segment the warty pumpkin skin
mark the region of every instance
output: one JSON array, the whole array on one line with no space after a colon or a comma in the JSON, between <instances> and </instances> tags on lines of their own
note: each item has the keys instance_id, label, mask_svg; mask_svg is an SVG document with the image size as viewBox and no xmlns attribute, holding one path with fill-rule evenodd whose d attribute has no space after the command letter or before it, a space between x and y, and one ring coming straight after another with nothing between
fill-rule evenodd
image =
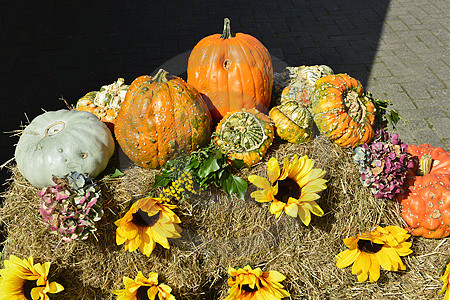
<instances>
[{"instance_id":1,"label":"warty pumpkin skin","mask_svg":"<svg viewBox=\"0 0 450 300\"><path fill-rule=\"evenodd\" d=\"M219 122L227 112L253 108L257 108L260 112L267 113L271 99L273 80L273 69L270 55L267 49L257 39L250 35L238 32L234 37L231 33L229 20L225 19L223 35L217 34L208 36L199 41L192 51L188 61L187 82L191 84L201 93L205 95L205 100L215 123Z\"/></svg>"},{"instance_id":2,"label":"warty pumpkin skin","mask_svg":"<svg viewBox=\"0 0 450 300\"><path fill-rule=\"evenodd\" d=\"M205 145L210 141L211 133L211 117L206 105L198 91L179 77L169 75L162 69L153 77L146 75L136 78L130 86L118 114L115 125L116 138L124 153L136 164L147 169L158 169L171 158L184 153L189 153Z\"/></svg>"},{"instance_id":3,"label":"warty pumpkin skin","mask_svg":"<svg viewBox=\"0 0 450 300\"><path fill-rule=\"evenodd\" d=\"M313 138L314 135L312 129L313 118L308 109L295 100L287 101L280 105L272 108L269 113L270 118L273 120L277 132L280 137L291 143L298 144L309 141Z\"/></svg>"},{"instance_id":4,"label":"warty pumpkin skin","mask_svg":"<svg viewBox=\"0 0 450 300\"><path fill-rule=\"evenodd\" d=\"M93 113L113 131L115 120L121 105L125 97L129 85L124 84L125 80L122 78L118 78L118 80L111 84L102 86L99 91L93 91L89 92L77 101L76 106L76 110L81 111L87 111Z\"/></svg>"},{"instance_id":5,"label":"warty pumpkin skin","mask_svg":"<svg viewBox=\"0 0 450 300\"><path fill-rule=\"evenodd\" d=\"M214 140L220 151L228 156L230 162L234 159L238 159L243 161L245 165L249 167L259 162L263 157L273 142L274 134L274 127L270 118L254 108L250 109L244 109L240 111L232 112L228 112L216 127Z\"/></svg>"},{"instance_id":6,"label":"warty pumpkin skin","mask_svg":"<svg viewBox=\"0 0 450 300\"><path fill-rule=\"evenodd\" d=\"M375 108L370 93L365 92L360 82L346 74L338 74L334 75L328 75L317 80L315 86L312 101L312 111L314 116L314 120L321 134L343 147L355 147L371 141L374 135L373 128L375 117Z\"/></svg>"},{"instance_id":7,"label":"warty pumpkin skin","mask_svg":"<svg viewBox=\"0 0 450 300\"><path fill-rule=\"evenodd\" d=\"M407 177L405 191L396 198L401 205L401 215L406 224L406 229L416 236L422 236L428 238L441 238L450 236L450 153L439 147L433 147L427 144L418 145L409 145L408 152L413 155L415 163L415 168L409 170Z\"/></svg>"}]
</instances>

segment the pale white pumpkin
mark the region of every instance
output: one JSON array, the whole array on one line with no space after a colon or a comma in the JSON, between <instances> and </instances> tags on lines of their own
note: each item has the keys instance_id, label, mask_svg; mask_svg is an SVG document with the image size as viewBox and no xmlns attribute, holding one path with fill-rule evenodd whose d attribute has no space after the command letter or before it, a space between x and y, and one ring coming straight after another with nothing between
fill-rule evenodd
<instances>
[{"instance_id":1,"label":"pale white pumpkin","mask_svg":"<svg viewBox=\"0 0 450 300\"><path fill-rule=\"evenodd\" d=\"M114 151L114 140L108 127L93 114L89 112L70 110L59 110L46 112L38 116L23 130L15 150L15 159L20 172L33 186L40 188L53 184L52 175L61 177L73 171L81 173L86 173L92 178L98 176L106 167Z\"/></svg>"}]
</instances>

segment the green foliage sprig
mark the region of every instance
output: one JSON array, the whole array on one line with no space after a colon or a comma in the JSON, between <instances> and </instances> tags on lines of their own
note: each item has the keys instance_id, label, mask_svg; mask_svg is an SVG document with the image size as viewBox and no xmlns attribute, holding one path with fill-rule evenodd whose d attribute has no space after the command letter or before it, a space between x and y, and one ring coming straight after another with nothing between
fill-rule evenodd
<instances>
[{"instance_id":1,"label":"green foliage sprig","mask_svg":"<svg viewBox=\"0 0 450 300\"><path fill-rule=\"evenodd\" d=\"M154 187L164 187L175 180L180 177L182 173L190 173L195 181L199 184L200 188L205 188L212 184L222 189L230 196L235 193L239 199L244 199L248 184L244 179L233 174L234 170L241 168L245 164L240 160L234 160L232 164L229 163L227 155L220 152L212 139L209 145L205 147L193 152L188 155L183 155L168 161L161 168L160 173L155 176L155 180Z\"/></svg>"},{"instance_id":2,"label":"green foliage sprig","mask_svg":"<svg viewBox=\"0 0 450 300\"><path fill-rule=\"evenodd\" d=\"M391 103L390 100L385 100L377 99L373 98L373 102L375 106L376 110L375 120L381 124L385 124L386 122L392 125L395 130L396 125L400 119L400 117L397 110L393 109L388 109L388 106L392 104Z\"/></svg>"}]
</instances>

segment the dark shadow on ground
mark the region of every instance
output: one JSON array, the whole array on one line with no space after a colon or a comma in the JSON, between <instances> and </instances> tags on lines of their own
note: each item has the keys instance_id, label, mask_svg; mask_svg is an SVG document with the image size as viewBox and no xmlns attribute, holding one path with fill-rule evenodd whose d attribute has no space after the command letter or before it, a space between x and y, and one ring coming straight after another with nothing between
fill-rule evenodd
<instances>
[{"instance_id":1,"label":"dark shadow on ground","mask_svg":"<svg viewBox=\"0 0 450 300\"><path fill-rule=\"evenodd\" d=\"M191 1L187 0L169 1L71 1L67 0L49 1L21 1L1 0L0 37L0 51L3 62L0 66L1 93L0 128L2 132L15 130L27 122L25 115L31 120L44 110L55 110L66 107L58 98L64 97L70 105L90 90L98 90L101 85L111 83L119 77L124 77L128 83L138 76L145 74L153 75L161 65L170 73L186 78L185 72L190 51L201 38L222 31L224 16L231 20L232 31L248 33L256 37L266 46L273 57L275 71L280 71L286 66L327 64L337 72L346 72L366 84L369 76L373 59L376 52L389 0L290 1L221 1L213 0ZM17 137L10 138L8 134L2 134L0 140L1 152L0 163L12 158ZM0 179L2 184L9 174L3 169Z\"/></svg>"}]
</instances>

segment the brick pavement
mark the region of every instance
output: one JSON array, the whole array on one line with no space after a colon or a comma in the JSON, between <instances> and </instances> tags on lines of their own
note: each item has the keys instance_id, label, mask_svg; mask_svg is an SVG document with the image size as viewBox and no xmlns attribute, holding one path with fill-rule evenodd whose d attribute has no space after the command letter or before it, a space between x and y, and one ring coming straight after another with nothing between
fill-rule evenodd
<instances>
[{"instance_id":1,"label":"brick pavement","mask_svg":"<svg viewBox=\"0 0 450 300\"><path fill-rule=\"evenodd\" d=\"M126 1L83 2L66 0L35 2L0 0L1 13L0 26L0 51L3 62L0 67L0 128L2 132L15 130L27 121L25 113L30 120L45 110L56 110L65 106L58 98L63 97L72 104L85 93L124 76L128 83L142 74L153 75L161 65L171 73L186 78L187 59L190 51L202 37L221 32L224 17L230 18L233 32L245 32L258 38L269 50L273 57L275 70L280 72L285 66L327 64L337 72L345 72L359 79L377 98L389 98L406 122L399 125L398 130L403 140L409 143L428 143L446 148L450 146L449 124L450 104L448 96L449 66L449 3L445 0L391 0L289 1L276 0L266 1L192 1L186 0L153 2L132 0ZM0 162L12 158L17 138L3 134L0 139L1 153ZM8 175L3 171L0 178L2 182Z\"/></svg>"}]
</instances>

